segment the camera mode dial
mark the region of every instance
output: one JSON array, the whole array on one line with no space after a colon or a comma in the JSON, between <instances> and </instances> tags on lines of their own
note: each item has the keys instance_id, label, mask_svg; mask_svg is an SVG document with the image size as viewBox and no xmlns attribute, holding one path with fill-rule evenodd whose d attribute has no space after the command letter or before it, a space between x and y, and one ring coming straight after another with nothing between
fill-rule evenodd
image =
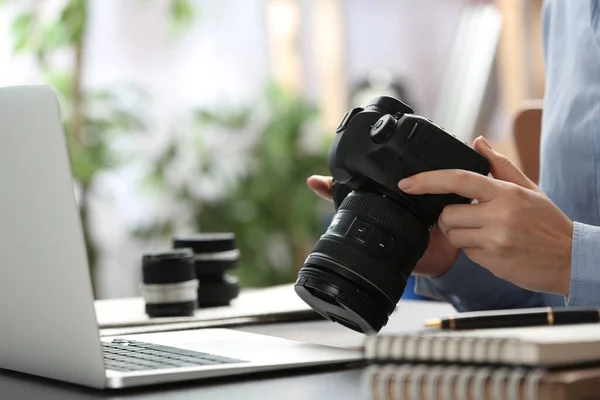
<instances>
[{"instance_id":1,"label":"camera mode dial","mask_svg":"<svg viewBox=\"0 0 600 400\"><path fill-rule=\"evenodd\" d=\"M370 133L371 139L376 143L382 143L388 139L395 130L397 121L392 115L388 114L378 119L372 127Z\"/></svg>"}]
</instances>

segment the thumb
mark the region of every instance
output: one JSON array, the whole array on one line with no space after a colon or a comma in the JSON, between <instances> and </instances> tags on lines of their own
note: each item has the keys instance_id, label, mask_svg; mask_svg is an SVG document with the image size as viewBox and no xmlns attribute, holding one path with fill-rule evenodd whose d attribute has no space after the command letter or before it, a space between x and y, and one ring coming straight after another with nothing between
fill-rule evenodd
<instances>
[{"instance_id":1,"label":"thumb","mask_svg":"<svg viewBox=\"0 0 600 400\"><path fill-rule=\"evenodd\" d=\"M332 201L333 196L332 187L332 178L326 176L314 175L307 178L307 185L320 197L327 200Z\"/></svg>"},{"instance_id":2,"label":"thumb","mask_svg":"<svg viewBox=\"0 0 600 400\"><path fill-rule=\"evenodd\" d=\"M491 168L489 173L496 179L513 183L525 188L537 191L539 191L538 186L534 183L513 163L504 155L494 151L486 139L480 136L474 141L473 147L489 160Z\"/></svg>"}]
</instances>

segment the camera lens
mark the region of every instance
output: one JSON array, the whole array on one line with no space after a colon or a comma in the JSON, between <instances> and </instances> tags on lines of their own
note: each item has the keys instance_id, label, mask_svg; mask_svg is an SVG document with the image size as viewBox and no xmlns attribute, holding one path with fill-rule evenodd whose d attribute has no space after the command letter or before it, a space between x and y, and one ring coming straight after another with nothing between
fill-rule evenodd
<instances>
[{"instance_id":1,"label":"camera lens","mask_svg":"<svg viewBox=\"0 0 600 400\"><path fill-rule=\"evenodd\" d=\"M231 301L239 295L240 289L239 280L235 277L227 275L227 271L238 267L240 253L236 246L234 234L229 232L221 233L203 233L190 236L173 238L173 248L189 248L193 250L195 271L200 283L197 295L197 302L199 307L212 307L229 305Z\"/></svg>"},{"instance_id":2,"label":"camera lens","mask_svg":"<svg viewBox=\"0 0 600 400\"><path fill-rule=\"evenodd\" d=\"M146 313L151 317L192 316L196 310L198 282L194 266L193 253L191 249L179 249L174 251L144 254L142 258L142 282L141 289L145 302Z\"/></svg>"},{"instance_id":3,"label":"camera lens","mask_svg":"<svg viewBox=\"0 0 600 400\"><path fill-rule=\"evenodd\" d=\"M326 318L356 331L367 334L378 332L385 325L404 291L407 280L417 262L425 252L429 239L429 227L406 209L381 194L354 190L343 201L324 235L319 239L299 273L295 286L296 293L309 305Z\"/></svg>"},{"instance_id":4,"label":"camera lens","mask_svg":"<svg viewBox=\"0 0 600 400\"><path fill-rule=\"evenodd\" d=\"M238 278L230 275L224 275L215 280L208 280L205 276L202 280L198 293L198 303L199 307L213 307L229 305L232 299L237 298L240 292L240 284Z\"/></svg>"}]
</instances>

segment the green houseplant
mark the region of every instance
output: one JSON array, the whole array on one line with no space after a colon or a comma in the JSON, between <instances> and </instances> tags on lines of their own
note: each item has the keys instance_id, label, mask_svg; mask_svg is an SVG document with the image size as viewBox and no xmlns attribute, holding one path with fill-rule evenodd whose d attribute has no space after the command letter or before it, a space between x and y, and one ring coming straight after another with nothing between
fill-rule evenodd
<instances>
[{"instance_id":1,"label":"green houseplant","mask_svg":"<svg viewBox=\"0 0 600 400\"><path fill-rule=\"evenodd\" d=\"M199 110L195 113L197 128L181 142L172 144L155 162L151 175L151 182L156 190L171 197L174 207L185 211L191 232L231 231L235 233L241 254L240 268L236 272L244 286L265 286L292 281L307 255L323 230L323 213L320 206L327 206L306 187L306 178L312 173L324 173L327 168L327 137L314 129L318 111L312 104L276 85L268 85L264 96L248 108L213 111ZM190 149L201 162L187 174L203 176L222 188L219 194L204 195L198 194L193 182L178 183L166 178L166 171ZM178 233L172 220L162 219L141 227L136 233L139 237L168 239ZM226 143L250 142L238 155L227 154ZM226 135L214 149L207 145L207 136L212 134ZM234 177L223 173L224 168L239 162L243 165Z\"/></svg>"}]
</instances>

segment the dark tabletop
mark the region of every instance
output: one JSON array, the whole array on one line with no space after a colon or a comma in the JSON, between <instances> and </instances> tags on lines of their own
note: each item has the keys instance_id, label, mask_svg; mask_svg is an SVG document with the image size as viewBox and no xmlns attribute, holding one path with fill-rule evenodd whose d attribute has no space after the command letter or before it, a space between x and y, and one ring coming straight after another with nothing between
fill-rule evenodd
<instances>
[{"instance_id":1,"label":"dark tabletop","mask_svg":"<svg viewBox=\"0 0 600 400\"><path fill-rule=\"evenodd\" d=\"M0 370L0 398L8 400L19 399L67 400L106 399L158 399L162 400L235 399L290 400L311 399L363 399L360 395L360 367L356 367L335 371L328 370L318 371L297 371L274 374L266 374L207 381L181 383L152 387L114 391L100 391L38 378L23 374L9 372Z\"/></svg>"}]
</instances>

